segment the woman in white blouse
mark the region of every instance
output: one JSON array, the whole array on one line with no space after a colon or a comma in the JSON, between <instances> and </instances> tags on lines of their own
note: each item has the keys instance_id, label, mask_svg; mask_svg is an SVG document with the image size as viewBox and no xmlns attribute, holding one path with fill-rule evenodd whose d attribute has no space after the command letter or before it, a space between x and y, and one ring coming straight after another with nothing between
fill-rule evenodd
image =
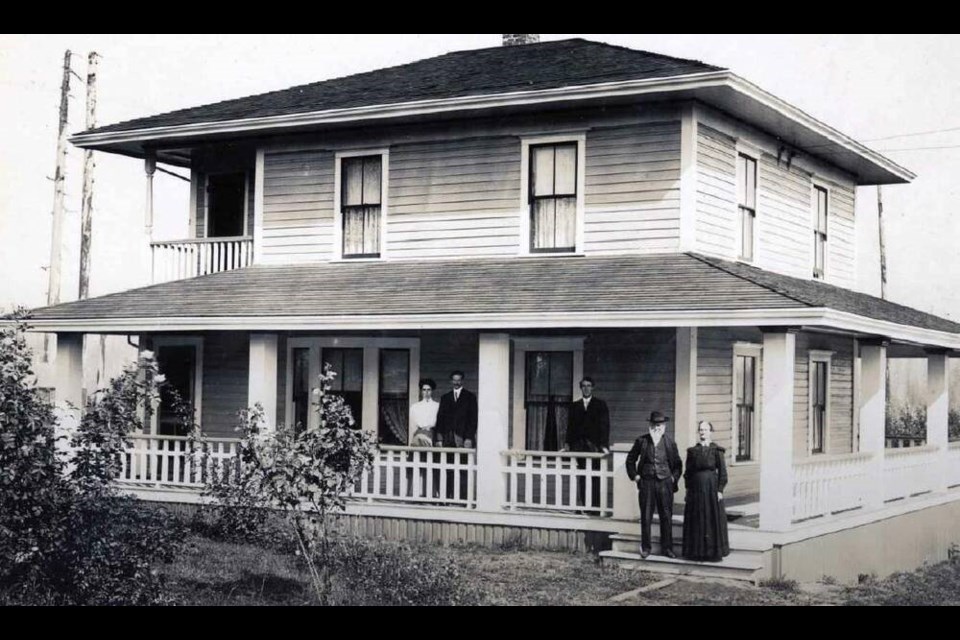
<instances>
[{"instance_id":1,"label":"woman in white blouse","mask_svg":"<svg viewBox=\"0 0 960 640\"><path fill-rule=\"evenodd\" d=\"M411 406L409 424L409 440L410 446L419 447L431 447L433 443L433 434L439 407L439 402L433 400L432 394L437 384L431 379L422 379L419 384L421 400ZM427 497L427 474L426 469L421 468L419 474L419 486L415 494L420 497ZM414 496L414 482L413 469L408 469L407 473L408 489L408 496ZM414 455L422 462L426 462L425 456L430 455L422 452L416 452L411 455ZM439 480L435 471L433 495L436 497Z\"/></svg>"},{"instance_id":2,"label":"woman in white blouse","mask_svg":"<svg viewBox=\"0 0 960 640\"><path fill-rule=\"evenodd\" d=\"M439 402L433 400L432 394L437 384L431 379L423 379L419 384L421 400L413 405L410 410L409 431L409 437L410 445L428 447L433 445L433 432L436 424L436 420L439 407Z\"/></svg>"}]
</instances>

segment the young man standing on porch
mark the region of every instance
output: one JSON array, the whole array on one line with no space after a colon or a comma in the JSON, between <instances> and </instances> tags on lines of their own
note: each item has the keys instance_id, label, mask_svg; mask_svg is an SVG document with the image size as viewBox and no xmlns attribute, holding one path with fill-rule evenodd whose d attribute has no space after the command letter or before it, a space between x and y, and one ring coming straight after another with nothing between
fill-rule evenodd
<instances>
[{"instance_id":1,"label":"young man standing on porch","mask_svg":"<svg viewBox=\"0 0 960 640\"><path fill-rule=\"evenodd\" d=\"M579 381L582 398L573 402L569 409L566 443L561 451L601 453L605 454L609 453L609 409L604 401L593 396L594 380L588 376ZM591 503L585 506L585 476L577 474L577 505L600 508L600 477L591 478ZM586 470L588 460L584 458L577 458L577 469ZM591 469L599 470L599 460L590 460Z\"/></svg>"},{"instance_id":2,"label":"young man standing on porch","mask_svg":"<svg viewBox=\"0 0 960 640\"><path fill-rule=\"evenodd\" d=\"M464 388L463 383L465 374L457 369L450 374L451 390L441 397L436 419L436 426L434 432L434 446L463 448L472 449L476 443L478 420L478 405L476 395ZM454 488L453 471L447 471L447 498L454 498ZM460 475L460 497L466 496L467 488L467 473L463 470Z\"/></svg>"},{"instance_id":3,"label":"young man standing on porch","mask_svg":"<svg viewBox=\"0 0 960 640\"><path fill-rule=\"evenodd\" d=\"M675 558L672 537L672 515L674 494L677 490L683 464L676 443L665 432L665 423L670 419L658 411L653 411L649 419L649 432L636 440L626 459L626 470L630 480L636 480L638 484L641 519L641 558L649 556L651 548L651 524L654 506L656 507L660 523L660 539L663 555L669 558Z\"/></svg>"}]
</instances>

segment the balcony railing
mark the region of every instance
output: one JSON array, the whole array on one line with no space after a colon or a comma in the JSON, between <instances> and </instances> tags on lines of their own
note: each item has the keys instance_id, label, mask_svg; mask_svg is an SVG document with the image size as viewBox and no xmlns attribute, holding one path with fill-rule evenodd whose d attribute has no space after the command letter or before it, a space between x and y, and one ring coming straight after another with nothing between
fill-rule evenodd
<instances>
[{"instance_id":1,"label":"balcony railing","mask_svg":"<svg viewBox=\"0 0 960 640\"><path fill-rule=\"evenodd\" d=\"M253 239L249 235L248 236L224 237L151 242L153 283L158 283L227 271L250 266L253 261Z\"/></svg>"},{"instance_id":2,"label":"balcony railing","mask_svg":"<svg viewBox=\"0 0 960 640\"><path fill-rule=\"evenodd\" d=\"M835 513L852 509L862 506L869 476L868 463L873 454L867 453L848 454L824 456L813 456L809 459L794 464L793 519L798 520Z\"/></svg>"},{"instance_id":3,"label":"balcony railing","mask_svg":"<svg viewBox=\"0 0 960 640\"><path fill-rule=\"evenodd\" d=\"M511 509L529 509L551 511L578 511L585 514L605 517L613 514L612 488L613 480L612 458L609 454L591 453L510 450L503 453L503 471L506 475L507 485L507 500L505 506Z\"/></svg>"}]
</instances>

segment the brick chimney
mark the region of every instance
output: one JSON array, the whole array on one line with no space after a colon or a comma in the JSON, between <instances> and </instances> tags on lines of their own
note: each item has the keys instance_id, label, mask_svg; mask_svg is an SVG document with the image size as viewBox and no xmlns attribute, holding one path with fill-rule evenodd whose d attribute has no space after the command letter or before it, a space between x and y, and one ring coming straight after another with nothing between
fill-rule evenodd
<instances>
[{"instance_id":1,"label":"brick chimney","mask_svg":"<svg viewBox=\"0 0 960 640\"><path fill-rule=\"evenodd\" d=\"M540 38L539 34L502 34L502 42L503 46L509 46L531 44L539 42Z\"/></svg>"}]
</instances>

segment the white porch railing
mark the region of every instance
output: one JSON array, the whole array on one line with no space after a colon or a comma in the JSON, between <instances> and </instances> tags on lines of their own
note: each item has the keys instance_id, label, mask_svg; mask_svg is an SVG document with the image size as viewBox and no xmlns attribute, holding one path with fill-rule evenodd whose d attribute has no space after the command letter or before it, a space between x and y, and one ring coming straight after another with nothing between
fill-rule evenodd
<instances>
[{"instance_id":1,"label":"white porch railing","mask_svg":"<svg viewBox=\"0 0 960 640\"><path fill-rule=\"evenodd\" d=\"M475 450L457 448L394 446L380 445L372 467L366 471L350 496L370 502L379 501L418 502L472 508L476 507L476 493L477 471Z\"/></svg>"},{"instance_id":2,"label":"white porch railing","mask_svg":"<svg viewBox=\"0 0 960 640\"><path fill-rule=\"evenodd\" d=\"M868 480L868 462L873 454L867 453L848 454L825 456L816 456L794 464L793 520L799 520L853 509L862 506Z\"/></svg>"},{"instance_id":3,"label":"white porch railing","mask_svg":"<svg viewBox=\"0 0 960 640\"><path fill-rule=\"evenodd\" d=\"M946 483L948 487L960 486L960 441L949 442L947 454Z\"/></svg>"},{"instance_id":4,"label":"white porch railing","mask_svg":"<svg viewBox=\"0 0 960 640\"><path fill-rule=\"evenodd\" d=\"M884 500L888 501L903 498L933 490L936 483L936 473L940 470L939 447L932 445L927 445L920 447L914 447L903 449L886 449L884 457Z\"/></svg>"},{"instance_id":5,"label":"white porch railing","mask_svg":"<svg viewBox=\"0 0 960 640\"><path fill-rule=\"evenodd\" d=\"M199 449L189 438L174 436L131 436L132 448L121 457L121 472L117 482L126 485L178 488L200 488L214 473L226 473L230 467L228 463L237 453L238 440L225 438L202 438Z\"/></svg>"},{"instance_id":6,"label":"white porch railing","mask_svg":"<svg viewBox=\"0 0 960 640\"><path fill-rule=\"evenodd\" d=\"M613 510L612 490L613 480L612 456L608 454L571 452L510 450L503 452L503 471L506 475L507 499L504 506L509 509L529 509L553 511L581 511L591 515L612 516Z\"/></svg>"},{"instance_id":7,"label":"white porch railing","mask_svg":"<svg viewBox=\"0 0 960 640\"><path fill-rule=\"evenodd\" d=\"M205 238L198 239L151 242L153 283L158 283L232 270L250 266L253 260L253 238L248 236Z\"/></svg>"}]
</instances>

